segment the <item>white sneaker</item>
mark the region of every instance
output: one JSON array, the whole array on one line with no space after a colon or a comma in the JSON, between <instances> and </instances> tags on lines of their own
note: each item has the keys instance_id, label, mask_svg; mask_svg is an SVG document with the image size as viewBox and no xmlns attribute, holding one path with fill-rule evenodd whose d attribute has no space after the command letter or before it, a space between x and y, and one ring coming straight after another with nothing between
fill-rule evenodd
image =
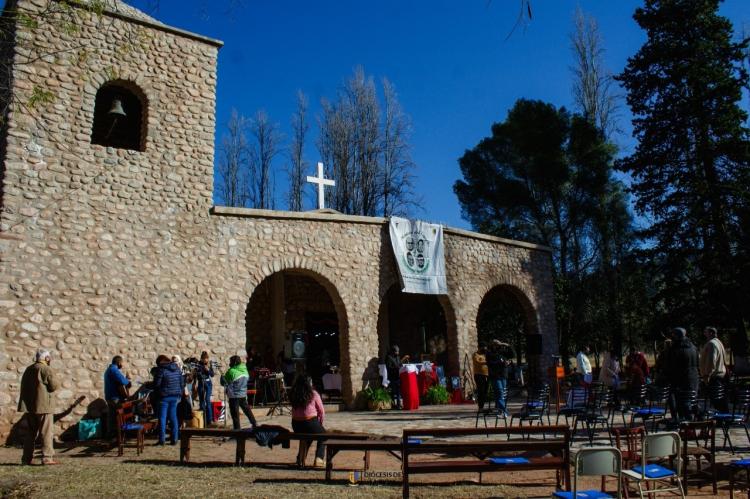
<instances>
[{"instance_id":1,"label":"white sneaker","mask_svg":"<svg viewBox=\"0 0 750 499\"><path fill-rule=\"evenodd\" d=\"M314 461L314 467L320 468L321 467L325 467L326 464L324 459L317 457L316 457Z\"/></svg>"}]
</instances>

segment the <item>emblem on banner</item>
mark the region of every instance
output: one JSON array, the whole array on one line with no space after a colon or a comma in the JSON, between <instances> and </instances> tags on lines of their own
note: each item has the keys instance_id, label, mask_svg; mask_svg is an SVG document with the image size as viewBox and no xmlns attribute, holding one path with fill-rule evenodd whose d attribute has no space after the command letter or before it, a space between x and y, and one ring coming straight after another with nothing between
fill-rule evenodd
<instances>
[{"instance_id":1,"label":"emblem on banner","mask_svg":"<svg viewBox=\"0 0 750 499\"><path fill-rule=\"evenodd\" d=\"M419 273L425 272L430 268L429 246L429 242L425 236L420 232L412 232L403 236L405 252L403 256L404 263L412 272Z\"/></svg>"}]
</instances>

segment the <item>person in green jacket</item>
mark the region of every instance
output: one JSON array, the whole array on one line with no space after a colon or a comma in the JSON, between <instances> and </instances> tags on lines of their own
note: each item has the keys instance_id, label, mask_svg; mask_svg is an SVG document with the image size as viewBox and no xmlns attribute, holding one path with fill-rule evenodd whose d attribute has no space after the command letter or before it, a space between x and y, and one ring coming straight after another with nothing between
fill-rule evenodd
<instances>
[{"instance_id":1,"label":"person in green jacket","mask_svg":"<svg viewBox=\"0 0 750 499\"><path fill-rule=\"evenodd\" d=\"M225 388L226 394L229 404L229 409L233 422L233 429L241 429L241 424L239 410L241 409L249 420L253 428L258 425L252 412L247 403L247 389L249 378L249 373L246 365L239 356L235 355L230 358L228 371L221 377L220 382Z\"/></svg>"}]
</instances>

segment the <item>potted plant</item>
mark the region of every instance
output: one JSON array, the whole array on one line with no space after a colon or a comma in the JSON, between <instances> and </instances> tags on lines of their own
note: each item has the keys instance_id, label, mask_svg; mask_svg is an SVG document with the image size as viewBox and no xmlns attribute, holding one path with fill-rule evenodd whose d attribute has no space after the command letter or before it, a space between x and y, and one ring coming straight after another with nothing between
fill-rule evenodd
<instances>
[{"instance_id":1,"label":"potted plant","mask_svg":"<svg viewBox=\"0 0 750 499\"><path fill-rule=\"evenodd\" d=\"M425 395L425 399L428 404L435 405L440 405L447 404L450 399L450 395L447 390L444 386L437 384L439 385L434 385L429 388L428 389Z\"/></svg>"},{"instance_id":2,"label":"potted plant","mask_svg":"<svg viewBox=\"0 0 750 499\"><path fill-rule=\"evenodd\" d=\"M368 409L372 411L379 411L391 409L391 395L385 388L381 387L374 388L369 387L364 390L364 395L367 401Z\"/></svg>"}]
</instances>

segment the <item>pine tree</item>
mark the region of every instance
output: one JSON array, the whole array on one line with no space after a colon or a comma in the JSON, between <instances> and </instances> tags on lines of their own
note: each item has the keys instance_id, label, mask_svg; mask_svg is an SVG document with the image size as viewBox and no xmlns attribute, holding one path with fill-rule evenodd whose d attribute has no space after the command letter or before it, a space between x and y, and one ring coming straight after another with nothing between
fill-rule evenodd
<instances>
[{"instance_id":1,"label":"pine tree","mask_svg":"<svg viewBox=\"0 0 750 499\"><path fill-rule=\"evenodd\" d=\"M743 54L748 45L748 41L734 42L731 22L718 14L719 0L645 0L645 7L635 10L634 19L647 32L647 41L629 61L619 78L627 92L627 101L633 113L634 136L639 141L634 153L621 161L620 168L632 176L637 211L653 223L645 233L653 260L660 265L662 303L665 313L689 326L720 325L733 328L732 346L736 356L747 354L746 320L748 314L746 298L734 268L738 265L739 211L748 200L749 136L745 123L748 115L738 106L749 77L743 65Z\"/></svg>"}]
</instances>

